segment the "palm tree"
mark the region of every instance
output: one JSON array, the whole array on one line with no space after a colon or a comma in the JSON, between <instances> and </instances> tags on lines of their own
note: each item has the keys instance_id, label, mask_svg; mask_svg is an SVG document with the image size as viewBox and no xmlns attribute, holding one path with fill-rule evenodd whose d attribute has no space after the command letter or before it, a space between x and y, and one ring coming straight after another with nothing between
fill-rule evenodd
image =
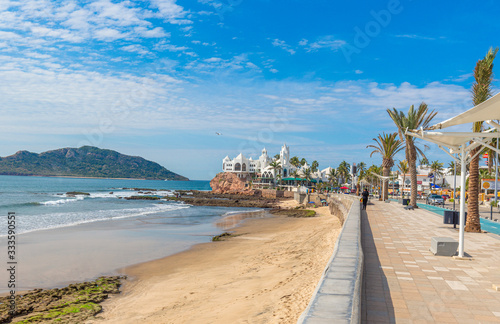
<instances>
[{"instance_id":1,"label":"palm tree","mask_svg":"<svg viewBox=\"0 0 500 324\"><path fill-rule=\"evenodd\" d=\"M342 161L337 169L338 172L341 179L342 184L344 184L349 178L350 169L350 165L345 161Z\"/></svg>"},{"instance_id":2,"label":"palm tree","mask_svg":"<svg viewBox=\"0 0 500 324\"><path fill-rule=\"evenodd\" d=\"M378 144L374 145L368 145L367 148L374 148L374 151L371 152L370 157L375 153L377 153L381 155L383 159L382 165L383 169L383 176L388 177L390 174L390 170L394 164L393 158L397 153L403 149L402 142L396 138L398 133L387 134L383 133L382 135L378 134L378 138L372 138ZM384 187L384 199L388 197L388 187L386 184ZM384 179L384 183L386 182Z\"/></svg>"},{"instance_id":3,"label":"palm tree","mask_svg":"<svg viewBox=\"0 0 500 324\"><path fill-rule=\"evenodd\" d=\"M406 160L403 160L399 162L398 167L399 171L403 174L403 185L401 189L402 197L404 196L404 190L406 178L406 174L410 171L409 170L408 164Z\"/></svg>"},{"instance_id":4,"label":"palm tree","mask_svg":"<svg viewBox=\"0 0 500 324\"><path fill-rule=\"evenodd\" d=\"M274 157L275 162L276 161L280 160L280 154L276 154Z\"/></svg>"},{"instance_id":5,"label":"palm tree","mask_svg":"<svg viewBox=\"0 0 500 324\"><path fill-rule=\"evenodd\" d=\"M296 156L295 156L291 158L289 162L290 162L291 165L297 168L300 166L300 161L298 157Z\"/></svg>"},{"instance_id":6,"label":"palm tree","mask_svg":"<svg viewBox=\"0 0 500 324\"><path fill-rule=\"evenodd\" d=\"M357 166L357 171L359 172L359 176L366 171L366 163L362 162L359 162Z\"/></svg>"},{"instance_id":7,"label":"palm tree","mask_svg":"<svg viewBox=\"0 0 500 324\"><path fill-rule=\"evenodd\" d=\"M336 171L333 167L332 169L331 167L330 172L328 175L329 180L333 187L337 182L337 169Z\"/></svg>"},{"instance_id":8,"label":"palm tree","mask_svg":"<svg viewBox=\"0 0 500 324\"><path fill-rule=\"evenodd\" d=\"M429 166L429 162L425 156L423 157L421 157L423 158L419 160L419 164L422 166Z\"/></svg>"},{"instance_id":9,"label":"palm tree","mask_svg":"<svg viewBox=\"0 0 500 324\"><path fill-rule=\"evenodd\" d=\"M367 171L367 180L372 184L372 188L374 183L378 183L379 179L379 178L372 174L377 174L381 175L382 173L382 168L376 165L372 165Z\"/></svg>"},{"instance_id":10,"label":"palm tree","mask_svg":"<svg viewBox=\"0 0 500 324\"><path fill-rule=\"evenodd\" d=\"M365 173L366 165L364 162L360 162L357 166L358 180L356 184L356 190L357 188L356 194L359 195L360 191L360 186L361 182L365 177Z\"/></svg>"},{"instance_id":11,"label":"palm tree","mask_svg":"<svg viewBox=\"0 0 500 324\"><path fill-rule=\"evenodd\" d=\"M277 177L279 173L279 172L281 169L281 163L278 161L273 161L268 165L273 169L274 173L275 182Z\"/></svg>"},{"instance_id":12,"label":"palm tree","mask_svg":"<svg viewBox=\"0 0 500 324\"><path fill-rule=\"evenodd\" d=\"M437 161L433 161L430 166L430 169L434 176L433 179L434 189L435 187L435 181L438 175L441 176L443 176L444 175L443 170L443 163L441 163L436 160ZM443 184L444 182L444 176L443 178Z\"/></svg>"},{"instance_id":13,"label":"palm tree","mask_svg":"<svg viewBox=\"0 0 500 324\"><path fill-rule=\"evenodd\" d=\"M319 163L315 160L314 160L311 165L311 171L314 172L318 171Z\"/></svg>"},{"instance_id":14,"label":"palm tree","mask_svg":"<svg viewBox=\"0 0 500 324\"><path fill-rule=\"evenodd\" d=\"M305 158L303 158L300 160L300 163L303 167L306 163L307 165L307 162Z\"/></svg>"},{"instance_id":15,"label":"palm tree","mask_svg":"<svg viewBox=\"0 0 500 324\"><path fill-rule=\"evenodd\" d=\"M417 110L412 105L409 109L406 115L404 113L393 108L393 110L387 109L388 113L394 122L398 129L398 134L400 139L405 145L406 162L408 160L411 183L411 188L410 205L414 208L418 208L417 203L417 174L416 167L417 153L419 153L423 156L425 156L419 147L417 147L415 141L416 138L412 136L404 134L407 129L417 129L421 127L426 128L437 113L434 111L428 112L428 106L423 101Z\"/></svg>"},{"instance_id":16,"label":"palm tree","mask_svg":"<svg viewBox=\"0 0 500 324\"><path fill-rule=\"evenodd\" d=\"M468 201L468 214L465 231L472 232L481 232L481 228L479 214L479 155L475 154L482 149L480 145L469 153L474 157L470 163ZM477 62L474 72L475 81L472 87L472 91L473 103L475 106L489 99L492 95L491 83L493 79L493 61L498 51L497 47L494 51L491 47L485 57ZM483 121L480 121L473 123L472 132L481 132L483 129Z\"/></svg>"},{"instance_id":17,"label":"palm tree","mask_svg":"<svg viewBox=\"0 0 500 324\"><path fill-rule=\"evenodd\" d=\"M293 170L295 171L292 171L291 176L294 177L294 186L296 186L296 181L298 180L296 180L299 176L299 174L297 170Z\"/></svg>"},{"instance_id":18,"label":"palm tree","mask_svg":"<svg viewBox=\"0 0 500 324\"><path fill-rule=\"evenodd\" d=\"M309 168L305 168L307 169L303 170L303 174L304 178L307 182L310 182L311 178L311 169Z\"/></svg>"}]
</instances>

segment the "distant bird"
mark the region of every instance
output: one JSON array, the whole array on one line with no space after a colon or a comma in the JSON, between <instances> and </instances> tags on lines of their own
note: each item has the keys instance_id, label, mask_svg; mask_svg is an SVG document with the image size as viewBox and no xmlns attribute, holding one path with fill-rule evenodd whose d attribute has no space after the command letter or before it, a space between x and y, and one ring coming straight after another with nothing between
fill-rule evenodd
<instances>
[{"instance_id":1,"label":"distant bird","mask_svg":"<svg viewBox=\"0 0 500 324\"><path fill-rule=\"evenodd\" d=\"M222 133L216 132L216 135L220 135L218 136L222 135Z\"/></svg>"}]
</instances>

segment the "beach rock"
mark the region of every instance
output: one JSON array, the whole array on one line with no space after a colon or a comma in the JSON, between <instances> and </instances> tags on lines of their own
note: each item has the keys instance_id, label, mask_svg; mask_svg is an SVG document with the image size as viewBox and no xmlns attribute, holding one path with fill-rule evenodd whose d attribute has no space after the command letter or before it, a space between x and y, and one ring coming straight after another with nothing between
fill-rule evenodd
<instances>
[{"instance_id":1,"label":"beach rock","mask_svg":"<svg viewBox=\"0 0 500 324\"><path fill-rule=\"evenodd\" d=\"M222 194L233 194L254 195L254 190L250 188L252 187L248 178L241 178L235 173L228 173L219 173L210 181L210 185L213 193Z\"/></svg>"},{"instance_id":2,"label":"beach rock","mask_svg":"<svg viewBox=\"0 0 500 324\"><path fill-rule=\"evenodd\" d=\"M102 310L102 307L98 304L108 298L109 294L118 294L121 281L126 277L116 276L111 277L101 277L94 281L75 284L59 289L52 289L48 290L36 289L29 292L23 295L15 295L16 309L14 314L10 313L9 301L9 297L0 297L0 323L14 322L31 323L82 323Z\"/></svg>"}]
</instances>

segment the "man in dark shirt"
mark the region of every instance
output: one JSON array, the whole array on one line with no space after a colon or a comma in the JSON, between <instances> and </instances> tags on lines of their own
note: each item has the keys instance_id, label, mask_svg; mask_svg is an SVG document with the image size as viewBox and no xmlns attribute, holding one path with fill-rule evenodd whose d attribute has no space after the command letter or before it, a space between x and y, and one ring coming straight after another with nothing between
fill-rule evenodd
<instances>
[{"instance_id":1,"label":"man in dark shirt","mask_svg":"<svg viewBox=\"0 0 500 324\"><path fill-rule=\"evenodd\" d=\"M363 208L361 208L366 210L367 203L368 201L369 193L367 189L365 188L362 194L363 199L362 197Z\"/></svg>"}]
</instances>

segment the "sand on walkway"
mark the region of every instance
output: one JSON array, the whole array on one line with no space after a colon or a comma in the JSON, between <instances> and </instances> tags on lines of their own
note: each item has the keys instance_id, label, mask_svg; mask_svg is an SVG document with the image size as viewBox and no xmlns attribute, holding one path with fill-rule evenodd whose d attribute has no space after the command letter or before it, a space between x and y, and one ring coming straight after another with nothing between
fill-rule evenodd
<instances>
[{"instance_id":1,"label":"sand on walkway","mask_svg":"<svg viewBox=\"0 0 500 324\"><path fill-rule=\"evenodd\" d=\"M294 323L306 307L333 251L335 242L340 231L340 225L337 218L329 214L327 207L315 208L320 217L298 218L278 217L248 220L233 231L237 236L225 241L197 245L185 252L125 269L125 273L133 278L124 285L122 294L104 303L101 318L87 322L90 323ZM290 207L294 204L288 201L283 204Z\"/></svg>"}]
</instances>

